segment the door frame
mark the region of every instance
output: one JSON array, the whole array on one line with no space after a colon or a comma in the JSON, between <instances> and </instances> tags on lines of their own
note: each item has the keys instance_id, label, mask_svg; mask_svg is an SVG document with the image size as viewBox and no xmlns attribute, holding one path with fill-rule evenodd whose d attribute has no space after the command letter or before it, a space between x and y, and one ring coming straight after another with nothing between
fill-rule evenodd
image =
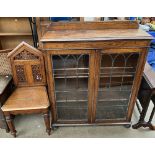
<instances>
[{"instance_id":1,"label":"door frame","mask_svg":"<svg viewBox=\"0 0 155 155\"><path fill-rule=\"evenodd\" d=\"M94 72L92 71L95 71L94 60L94 50L88 49L65 49L67 50L61 49L50 49L52 50L47 50L45 54L46 66L46 70L48 87L49 97L51 105L52 124L57 123L72 124L77 123L81 123L85 124L92 123L92 111L93 101L94 79ZM61 120L63 121L58 120L57 115L56 103L55 92L55 83L53 75L53 63L51 57L54 55L77 55L80 54L85 54L89 55L89 70L88 87L88 121L80 120Z\"/></svg>"},{"instance_id":2,"label":"door frame","mask_svg":"<svg viewBox=\"0 0 155 155\"><path fill-rule=\"evenodd\" d=\"M105 123L110 122L108 123L119 122L130 122L131 120L132 115L136 101L139 88L142 77L145 64L147 54L148 50L148 48L108 48L104 49L96 50L99 54L96 53L96 60L95 64L96 68L96 78L95 76L96 82L94 88L94 101L92 113L92 123ZM96 110L97 100L99 85L100 77L100 73L101 57L102 53L113 54L117 53L115 54L135 53L139 53L139 56L136 68L136 72L134 78L132 87L130 97L128 104L127 114L126 115L126 119L118 119L100 120L96 120Z\"/></svg>"},{"instance_id":3,"label":"door frame","mask_svg":"<svg viewBox=\"0 0 155 155\"><path fill-rule=\"evenodd\" d=\"M115 123L118 124L122 122L126 122L126 123L131 121L131 119L134 107L136 101L139 88L142 76L145 63L148 50L148 48L138 48L140 47L134 48L124 48L118 47L116 48L96 49L51 49L45 50L45 59L46 71L48 87L49 97L51 105L51 110L52 120L51 124L101 124L103 125L107 123L111 124ZM124 53L138 53L139 51L139 56L135 76L133 81L133 85L131 91L132 92L130 96L126 118L125 120L117 120L119 119L113 120L102 120L97 121L96 118L96 108L98 92L99 85L100 73L101 55L103 52L106 53ZM64 55L67 54L88 54L89 56L89 68L88 89L88 122L80 120L72 121L58 121L56 115L56 107L55 92L54 88L55 88L53 75L52 64L51 56L54 55Z\"/></svg>"}]
</instances>

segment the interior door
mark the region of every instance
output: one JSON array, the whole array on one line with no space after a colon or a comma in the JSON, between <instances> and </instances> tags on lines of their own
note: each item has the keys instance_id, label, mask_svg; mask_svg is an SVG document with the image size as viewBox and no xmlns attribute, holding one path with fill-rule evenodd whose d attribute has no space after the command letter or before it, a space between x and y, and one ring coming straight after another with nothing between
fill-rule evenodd
<instances>
[{"instance_id":1,"label":"interior door","mask_svg":"<svg viewBox=\"0 0 155 155\"><path fill-rule=\"evenodd\" d=\"M133 88L134 81L137 70L137 66L139 61L139 54L140 56L139 50L135 51L131 49L122 49L124 50L118 49L111 49L107 50L103 50L101 51L100 60L99 80L97 92L96 102L94 105L94 120L95 122L99 122L118 121L125 121L127 116L128 109Z\"/></svg>"},{"instance_id":2,"label":"interior door","mask_svg":"<svg viewBox=\"0 0 155 155\"><path fill-rule=\"evenodd\" d=\"M86 123L90 121L91 117L92 101L89 93L90 89L92 92L91 85L91 80L90 76L92 76L90 72L90 65L92 65L90 55L91 51L89 50L64 50L62 51L54 51L56 52L51 51L51 55L49 52L51 70L50 73L50 80L53 84L53 88L54 88L52 92L54 93L52 106L54 110L53 111L54 115L53 115L55 124L56 123L71 123L84 122Z\"/></svg>"}]
</instances>

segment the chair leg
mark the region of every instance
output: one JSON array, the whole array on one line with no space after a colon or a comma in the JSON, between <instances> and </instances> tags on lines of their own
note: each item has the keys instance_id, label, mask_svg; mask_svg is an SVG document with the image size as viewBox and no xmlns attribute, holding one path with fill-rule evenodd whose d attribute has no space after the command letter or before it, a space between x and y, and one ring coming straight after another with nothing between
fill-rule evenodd
<instances>
[{"instance_id":1,"label":"chair leg","mask_svg":"<svg viewBox=\"0 0 155 155\"><path fill-rule=\"evenodd\" d=\"M8 133L10 132L10 131L8 127L5 129L7 134Z\"/></svg>"},{"instance_id":2,"label":"chair leg","mask_svg":"<svg viewBox=\"0 0 155 155\"><path fill-rule=\"evenodd\" d=\"M16 137L16 132L15 127L13 122L13 118L12 120L11 115L7 115L6 117L6 121L10 130L12 135L15 137Z\"/></svg>"},{"instance_id":3,"label":"chair leg","mask_svg":"<svg viewBox=\"0 0 155 155\"><path fill-rule=\"evenodd\" d=\"M45 125L46 127L46 131L48 134L49 136L51 134L50 121L49 117L49 113L47 112L43 114L44 118Z\"/></svg>"}]
</instances>

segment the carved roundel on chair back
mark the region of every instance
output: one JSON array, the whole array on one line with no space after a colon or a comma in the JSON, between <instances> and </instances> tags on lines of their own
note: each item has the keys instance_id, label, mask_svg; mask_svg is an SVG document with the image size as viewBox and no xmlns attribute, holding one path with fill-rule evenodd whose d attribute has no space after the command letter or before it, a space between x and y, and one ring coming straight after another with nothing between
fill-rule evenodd
<instances>
[{"instance_id":1,"label":"carved roundel on chair back","mask_svg":"<svg viewBox=\"0 0 155 155\"><path fill-rule=\"evenodd\" d=\"M38 50L24 42L23 42L17 46L13 51L9 53L8 57L10 58L13 75L14 81L17 86L32 86L41 85L45 85L46 82L45 77L45 73L44 60L42 52Z\"/></svg>"}]
</instances>

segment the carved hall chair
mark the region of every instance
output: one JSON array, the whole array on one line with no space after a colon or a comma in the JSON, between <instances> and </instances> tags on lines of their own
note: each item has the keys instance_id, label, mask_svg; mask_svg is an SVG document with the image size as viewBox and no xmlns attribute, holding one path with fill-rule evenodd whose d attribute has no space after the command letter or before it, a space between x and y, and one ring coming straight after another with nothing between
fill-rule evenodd
<instances>
[{"instance_id":1,"label":"carved hall chair","mask_svg":"<svg viewBox=\"0 0 155 155\"><path fill-rule=\"evenodd\" d=\"M49 101L46 89L46 82L45 75L44 60L42 52L32 47L26 43L22 42L12 51L8 54L8 58L10 59L13 76L13 78L16 88L14 91L5 103L1 108L5 116L7 123L12 135L16 138L16 132L12 117L13 115L24 114L41 113L43 114L46 127L46 131L50 136L51 127L50 129L49 110Z\"/></svg>"}]
</instances>

